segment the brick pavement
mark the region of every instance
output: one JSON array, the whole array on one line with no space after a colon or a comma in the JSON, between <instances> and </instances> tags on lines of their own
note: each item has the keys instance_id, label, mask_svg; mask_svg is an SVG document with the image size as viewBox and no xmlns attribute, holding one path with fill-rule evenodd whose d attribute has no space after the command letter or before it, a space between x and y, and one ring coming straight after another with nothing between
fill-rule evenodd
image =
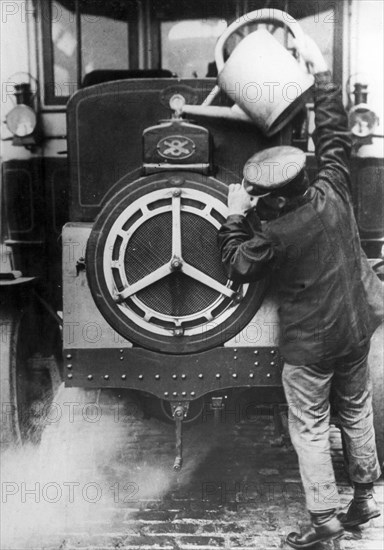
<instances>
[{"instance_id":1,"label":"brick pavement","mask_svg":"<svg viewBox=\"0 0 384 550\"><path fill-rule=\"evenodd\" d=\"M247 422L228 421L215 426L210 421L186 428L184 436L185 463L181 472L172 472L174 452L173 426L152 419L130 418L118 422L110 411L100 422L86 422L78 416L73 423L48 427L41 446L45 457L52 451L58 459L49 462L50 476L43 479L56 480L57 485L69 479L80 486L99 487L102 497L95 502L91 492L76 510L76 502L57 503L57 513L52 515L53 503L41 502L35 506L40 518L34 528L15 530L2 548L46 550L98 550L114 548L121 550L213 550L219 548L230 550L266 550L286 547L284 540L287 533L307 522L296 457L291 447L272 448L273 426L269 418L259 417ZM345 536L341 540L317 546L316 550L383 550L383 521L381 517ZM352 491L344 472L339 433L334 427L331 435L335 468L343 505L350 500ZM375 490L382 508L384 501L384 484L382 479ZM33 514L27 505L20 512Z\"/></svg>"}]
</instances>

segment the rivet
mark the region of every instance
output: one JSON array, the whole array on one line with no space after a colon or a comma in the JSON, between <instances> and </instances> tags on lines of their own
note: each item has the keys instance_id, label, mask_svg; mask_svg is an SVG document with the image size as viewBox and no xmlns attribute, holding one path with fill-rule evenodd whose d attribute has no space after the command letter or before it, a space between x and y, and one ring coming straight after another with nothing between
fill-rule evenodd
<instances>
[{"instance_id":1,"label":"rivet","mask_svg":"<svg viewBox=\"0 0 384 550\"><path fill-rule=\"evenodd\" d=\"M143 379L143 375L141 374L137 377L141 380Z\"/></svg>"},{"instance_id":2,"label":"rivet","mask_svg":"<svg viewBox=\"0 0 384 550\"><path fill-rule=\"evenodd\" d=\"M203 378L203 374L201 373L197 376L201 379Z\"/></svg>"},{"instance_id":3,"label":"rivet","mask_svg":"<svg viewBox=\"0 0 384 550\"><path fill-rule=\"evenodd\" d=\"M237 356L234 356L234 360L237 360Z\"/></svg>"},{"instance_id":4,"label":"rivet","mask_svg":"<svg viewBox=\"0 0 384 550\"><path fill-rule=\"evenodd\" d=\"M269 378L271 377L271 374L269 373L268 372L266 376Z\"/></svg>"},{"instance_id":5,"label":"rivet","mask_svg":"<svg viewBox=\"0 0 384 550\"><path fill-rule=\"evenodd\" d=\"M69 379L72 379L73 375L71 373L67 375L68 380Z\"/></svg>"},{"instance_id":6,"label":"rivet","mask_svg":"<svg viewBox=\"0 0 384 550\"><path fill-rule=\"evenodd\" d=\"M124 359L123 356L120 356L120 361L122 361Z\"/></svg>"},{"instance_id":7,"label":"rivet","mask_svg":"<svg viewBox=\"0 0 384 550\"><path fill-rule=\"evenodd\" d=\"M275 354L275 350L271 350L270 352L273 356Z\"/></svg>"},{"instance_id":8,"label":"rivet","mask_svg":"<svg viewBox=\"0 0 384 550\"><path fill-rule=\"evenodd\" d=\"M216 378L219 378L217 379L221 378L221 374L217 373L216 376Z\"/></svg>"},{"instance_id":9,"label":"rivet","mask_svg":"<svg viewBox=\"0 0 384 550\"><path fill-rule=\"evenodd\" d=\"M254 353L256 355L259 353L258 350L254 350L253 354Z\"/></svg>"},{"instance_id":10,"label":"rivet","mask_svg":"<svg viewBox=\"0 0 384 550\"><path fill-rule=\"evenodd\" d=\"M177 375L175 374L173 374L172 377L173 379L177 379Z\"/></svg>"},{"instance_id":11,"label":"rivet","mask_svg":"<svg viewBox=\"0 0 384 550\"><path fill-rule=\"evenodd\" d=\"M271 361L273 362L270 362L270 365L273 366L275 365L275 362Z\"/></svg>"},{"instance_id":12,"label":"rivet","mask_svg":"<svg viewBox=\"0 0 384 550\"><path fill-rule=\"evenodd\" d=\"M156 374L155 377L155 379L160 379L160 375L158 374Z\"/></svg>"},{"instance_id":13,"label":"rivet","mask_svg":"<svg viewBox=\"0 0 384 550\"><path fill-rule=\"evenodd\" d=\"M173 196L176 197L180 196L181 194L181 190L179 189L175 189L173 192Z\"/></svg>"},{"instance_id":14,"label":"rivet","mask_svg":"<svg viewBox=\"0 0 384 550\"><path fill-rule=\"evenodd\" d=\"M121 377L124 381L127 377L127 375L126 374L122 374Z\"/></svg>"},{"instance_id":15,"label":"rivet","mask_svg":"<svg viewBox=\"0 0 384 550\"><path fill-rule=\"evenodd\" d=\"M177 396L177 392L173 392L173 396Z\"/></svg>"},{"instance_id":16,"label":"rivet","mask_svg":"<svg viewBox=\"0 0 384 550\"><path fill-rule=\"evenodd\" d=\"M182 393L182 396L186 396L187 394L184 390Z\"/></svg>"},{"instance_id":17,"label":"rivet","mask_svg":"<svg viewBox=\"0 0 384 550\"><path fill-rule=\"evenodd\" d=\"M123 353L123 349L120 349L119 352L122 353Z\"/></svg>"},{"instance_id":18,"label":"rivet","mask_svg":"<svg viewBox=\"0 0 384 550\"><path fill-rule=\"evenodd\" d=\"M164 396L168 396L169 394L166 390L164 393Z\"/></svg>"},{"instance_id":19,"label":"rivet","mask_svg":"<svg viewBox=\"0 0 384 550\"><path fill-rule=\"evenodd\" d=\"M255 361L254 364L256 366L258 366L259 365L258 361Z\"/></svg>"},{"instance_id":20,"label":"rivet","mask_svg":"<svg viewBox=\"0 0 384 550\"><path fill-rule=\"evenodd\" d=\"M237 352L237 348L234 348L234 352L236 353Z\"/></svg>"},{"instance_id":21,"label":"rivet","mask_svg":"<svg viewBox=\"0 0 384 550\"><path fill-rule=\"evenodd\" d=\"M67 369L72 369L72 364L68 364L67 367Z\"/></svg>"},{"instance_id":22,"label":"rivet","mask_svg":"<svg viewBox=\"0 0 384 550\"><path fill-rule=\"evenodd\" d=\"M250 373L249 376L249 378L254 378L254 373Z\"/></svg>"},{"instance_id":23,"label":"rivet","mask_svg":"<svg viewBox=\"0 0 384 550\"><path fill-rule=\"evenodd\" d=\"M195 396L195 392L193 391L189 394L191 394L191 396Z\"/></svg>"},{"instance_id":24,"label":"rivet","mask_svg":"<svg viewBox=\"0 0 384 550\"><path fill-rule=\"evenodd\" d=\"M66 358L69 359L73 358L72 357L72 355L71 354L67 354Z\"/></svg>"},{"instance_id":25,"label":"rivet","mask_svg":"<svg viewBox=\"0 0 384 550\"><path fill-rule=\"evenodd\" d=\"M104 379L107 380L109 379L109 375L105 374L107 375L104 375Z\"/></svg>"},{"instance_id":26,"label":"rivet","mask_svg":"<svg viewBox=\"0 0 384 550\"><path fill-rule=\"evenodd\" d=\"M181 377L183 379L187 378L186 377L186 374L182 374Z\"/></svg>"},{"instance_id":27,"label":"rivet","mask_svg":"<svg viewBox=\"0 0 384 550\"><path fill-rule=\"evenodd\" d=\"M87 376L88 380L92 380L93 379L93 375L91 374L90 374Z\"/></svg>"},{"instance_id":28,"label":"rivet","mask_svg":"<svg viewBox=\"0 0 384 550\"><path fill-rule=\"evenodd\" d=\"M237 378L237 374L235 373L233 373L232 376L233 378Z\"/></svg>"}]
</instances>

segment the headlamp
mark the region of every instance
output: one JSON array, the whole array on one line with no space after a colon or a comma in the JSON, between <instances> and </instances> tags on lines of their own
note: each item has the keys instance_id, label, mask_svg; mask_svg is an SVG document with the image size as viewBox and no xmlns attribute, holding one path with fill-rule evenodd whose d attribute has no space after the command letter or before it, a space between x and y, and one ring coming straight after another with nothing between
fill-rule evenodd
<instances>
[{"instance_id":1,"label":"headlamp","mask_svg":"<svg viewBox=\"0 0 384 550\"><path fill-rule=\"evenodd\" d=\"M32 135L36 127L37 121L36 114L32 108L28 106L23 104L19 104L14 107L6 116L6 124L10 132L15 136L20 138Z\"/></svg>"}]
</instances>

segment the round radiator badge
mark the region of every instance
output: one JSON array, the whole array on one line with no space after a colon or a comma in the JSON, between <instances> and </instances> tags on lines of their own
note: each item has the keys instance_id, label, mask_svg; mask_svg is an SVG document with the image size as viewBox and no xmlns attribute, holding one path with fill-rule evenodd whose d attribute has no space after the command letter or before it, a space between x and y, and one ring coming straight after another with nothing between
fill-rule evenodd
<instances>
[{"instance_id":1,"label":"round radiator badge","mask_svg":"<svg viewBox=\"0 0 384 550\"><path fill-rule=\"evenodd\" d=\"M185 159L193 155L195 151L196 146L193 140L185 136L179 135L174 135L162 138L157 144L157 149L159 154L163 157L169 159L176 160L180 160Z\"/></svg>"}]
</instances>

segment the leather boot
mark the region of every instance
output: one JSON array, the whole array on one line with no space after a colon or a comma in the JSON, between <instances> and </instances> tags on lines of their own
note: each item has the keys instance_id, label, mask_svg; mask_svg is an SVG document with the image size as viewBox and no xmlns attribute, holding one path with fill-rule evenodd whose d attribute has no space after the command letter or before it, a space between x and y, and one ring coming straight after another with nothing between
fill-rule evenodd
<instances>
[{"instance_id":1,"label":"leather boot","mask_svg":"<svg viewBox=\"0 0 384 550\"><path fill-rule=\"evenodd\" d=\"M355 483L354 499L350 502L346 513L341 513L338 517L344 528L352 528L365 523L372 519L380 516L380 512L376 502L373 496L373 483L365 484L359 484Z\"/></svg>"},{"instance_id":2,"label":"leather boot","mask_svg":"<svg viewBox=\"0 0 384 550\"><path fill-rule=\"evenodd\" d=\"M287 544L296 549L309 548L317 543L327 541L341 536L344 532L343 527L336 516L336 511L334 509L316 513L310 513L312 526L301 534L295 532L289 533L286 540Z\"/></svg>"}]
</instances>

